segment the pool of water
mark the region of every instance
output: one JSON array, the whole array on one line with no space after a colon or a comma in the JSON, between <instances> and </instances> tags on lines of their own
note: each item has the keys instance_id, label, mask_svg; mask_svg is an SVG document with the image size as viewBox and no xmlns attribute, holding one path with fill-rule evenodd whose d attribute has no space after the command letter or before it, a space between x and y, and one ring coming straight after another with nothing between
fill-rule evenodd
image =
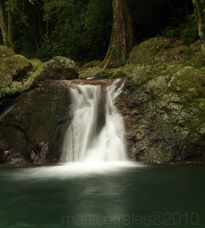
<instances>
[{"instance_id":1,"label":"pool of water","mask_svg":"<svg viewBox=\"0 0 205 228\"><path fill-rule=\"evenodd\" d=\"M49 167L35 167L16 168L0 167L0 227L3 228L67 228L74 228L78 227L87 228L93 228L104 227L113 228L124 227L131 228L158 227L162 228L169 227L176 227L185 228L197 227L201 228L205 227L205 165L194 164L196 165L160 166L139 166L131 165L120 167L118 164L114 169L110 166L101 168L98 165L90 171L82 165L79 165L74 168L61 166Z\"/></svg>"}]
</instances>

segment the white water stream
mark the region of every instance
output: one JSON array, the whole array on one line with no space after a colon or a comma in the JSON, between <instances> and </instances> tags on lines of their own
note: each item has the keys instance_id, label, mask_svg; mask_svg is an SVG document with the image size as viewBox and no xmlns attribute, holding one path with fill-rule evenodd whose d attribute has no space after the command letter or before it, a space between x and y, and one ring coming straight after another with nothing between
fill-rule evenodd
<instances>
[{"instance_id":1,"label":"white water stream","mask_svg":"<svg viewBox=\"0 0 205 228\"><path fill-rule=\"evenodd\" d=\"M72 100L69 115L71 120L64 139L62 156L60 161L63 165L29 168L25 168L18 171L14 178L17 179L48 178L59 178L63 179L93 174L104 174L112 172L117 172L125 169L139 167L144 167L141 164L129 161L127 157L125 142L125 131L123 123L123 119L115 105L115 101L121 91L123 84L121 84L120 80L115 80L112 84L106 87L104 86L87 84L83 85L72 83L70 90Z\"/></svg>"},{"instance_id":2,"label":"white water stream","mask_svg":"<svg viewBox=\"0 0 205 228\"><path fill-rule=\"evenodd\" d=\"M63 153L61 158L61 162L69 162L73 161L84 162L96 161L101 162L126 161L127 159L124 136L125 136L125 131L123 123L123 119L115 105L115 100L121 92L122 84L119 87L119 80L115 80L112 84L108 86L103 90L100 85L78 85L76 84L70 89L72 102L70 116L71 122L66 134L63 146Z\"/></svg>"}]
</instances>

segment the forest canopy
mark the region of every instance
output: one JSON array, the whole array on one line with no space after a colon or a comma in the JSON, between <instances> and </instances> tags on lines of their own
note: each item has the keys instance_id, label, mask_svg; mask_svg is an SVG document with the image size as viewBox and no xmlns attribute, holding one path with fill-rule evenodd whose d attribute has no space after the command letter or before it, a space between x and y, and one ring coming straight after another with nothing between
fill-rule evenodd
<instances>
[{"instance_id":1,"label":"forest canopy","mask_svg":"<svg viewBox=\"0 0 205 228\"><path fill-rule=\"evenodd\" d=\"M39 58L45 60L58 55L69 57L75 60L84 62L94 59L102 59L105 57L110 41L113 23L113 17L112 0L23 0L19 1L11 0L1 0L2 18L4 19L5 29L8 33L8 41L11 48L14 48L15 52L20 53L30 58ZM194 14L194 8L191 0L125 0L133 26L133 42L136 44L148 38L158 35L163 35L172 39L182 39L185 44L189 44L198 39L197 26L197 20ZM3 44L3 37L1 32L0 39L0 43Z\"/></svg>"}]
</instances>

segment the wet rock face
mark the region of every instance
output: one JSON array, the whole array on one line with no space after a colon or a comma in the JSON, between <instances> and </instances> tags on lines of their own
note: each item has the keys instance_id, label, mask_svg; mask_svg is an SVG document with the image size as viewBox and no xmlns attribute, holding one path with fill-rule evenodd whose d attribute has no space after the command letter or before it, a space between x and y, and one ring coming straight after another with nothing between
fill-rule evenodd
<instances>
[{"instance_id":1,"label":"wet rock face","mask_svg":"<svg viewBox=\"0 0 205 228\"><path fill-rule=\"evenodd\" d=\"M58 81L51 81L21 96L14 107L0 122L0 163L19 164L30 162L36 164L54 163L59 161L59 158L61 154L61 147L64 136L69 120L69 90Z\"/></svg>"},{"instance_id":2,"label":"wet rock face","mask_svg":"<svg viewBox=\"0 0 205 228\"><path fill-rule=\"evenodd\" d=\"M186 101L176 93L171 92L168 84L172 78L168 79L169 78L159 76L149 81L142 86L137 87L134 81L130 80L126 81L122 92L117 102L117 105L121 113L124 117L125 126L127 131L127 147L130 158L141 161L157 163L164 163L172 161L177 161L184 160L188 158L196 158L205 155L204 142L204 129L203 125L204 119L199 119L200 107L196 108L191 111L189 107L194 105L192 104L187 105ZM195 125L195 131L193 128Z\"/></svg>"}]
</instances>

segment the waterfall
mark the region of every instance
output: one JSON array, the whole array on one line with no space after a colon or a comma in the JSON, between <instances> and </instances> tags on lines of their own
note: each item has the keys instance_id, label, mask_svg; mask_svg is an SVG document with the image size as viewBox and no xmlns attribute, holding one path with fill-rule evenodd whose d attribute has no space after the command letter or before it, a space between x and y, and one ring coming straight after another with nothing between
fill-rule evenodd
<instances>
[{"instance_id":1,"label":"waterfall","mask_svg":"<svg viewBox=\"0 0 205 228\"><path fill-rule=\"evenodd\" d=\"M61 162L69 162L73 161L80 162L84 162L97 161L101 162L108 161L126 161L127 159L125 144L125 131L122 117L117 109L115 105L115 101L121 91L123 85L118 78L105 88L100 85L85 84L85 85L72 83L70 90L71 97L70 118L71 120L63 144L63 151L61 159Z\"/></svg>"},{"instance_id":2,"label":"waterfall","mask_svg":"<svg viewBox=\"0 0 205 228\"><path fill-rule=\"evenodd\" d=\"M111 82L111 80L97 81L91 81L75 80L71 82L67 81L64 81L64 86L67 82L70 92L71 102L68 115L70 120L68 129L67 130L62 147L63 150L60 162L61 164L53 166L38 167L32 168L24 168L16 173L15 178L26 180L34 178L42 178L47 180L49 178L59 178L63 180L67 178L72 178L78 176L96 175L120 171L138 167L144 167L144 165L130 161L127 157L125 142L125 131L123 121L123 119L115 105L116 99L121 92L123 85L122 81L118 79Z\"/></svg>"}]
</instances>

